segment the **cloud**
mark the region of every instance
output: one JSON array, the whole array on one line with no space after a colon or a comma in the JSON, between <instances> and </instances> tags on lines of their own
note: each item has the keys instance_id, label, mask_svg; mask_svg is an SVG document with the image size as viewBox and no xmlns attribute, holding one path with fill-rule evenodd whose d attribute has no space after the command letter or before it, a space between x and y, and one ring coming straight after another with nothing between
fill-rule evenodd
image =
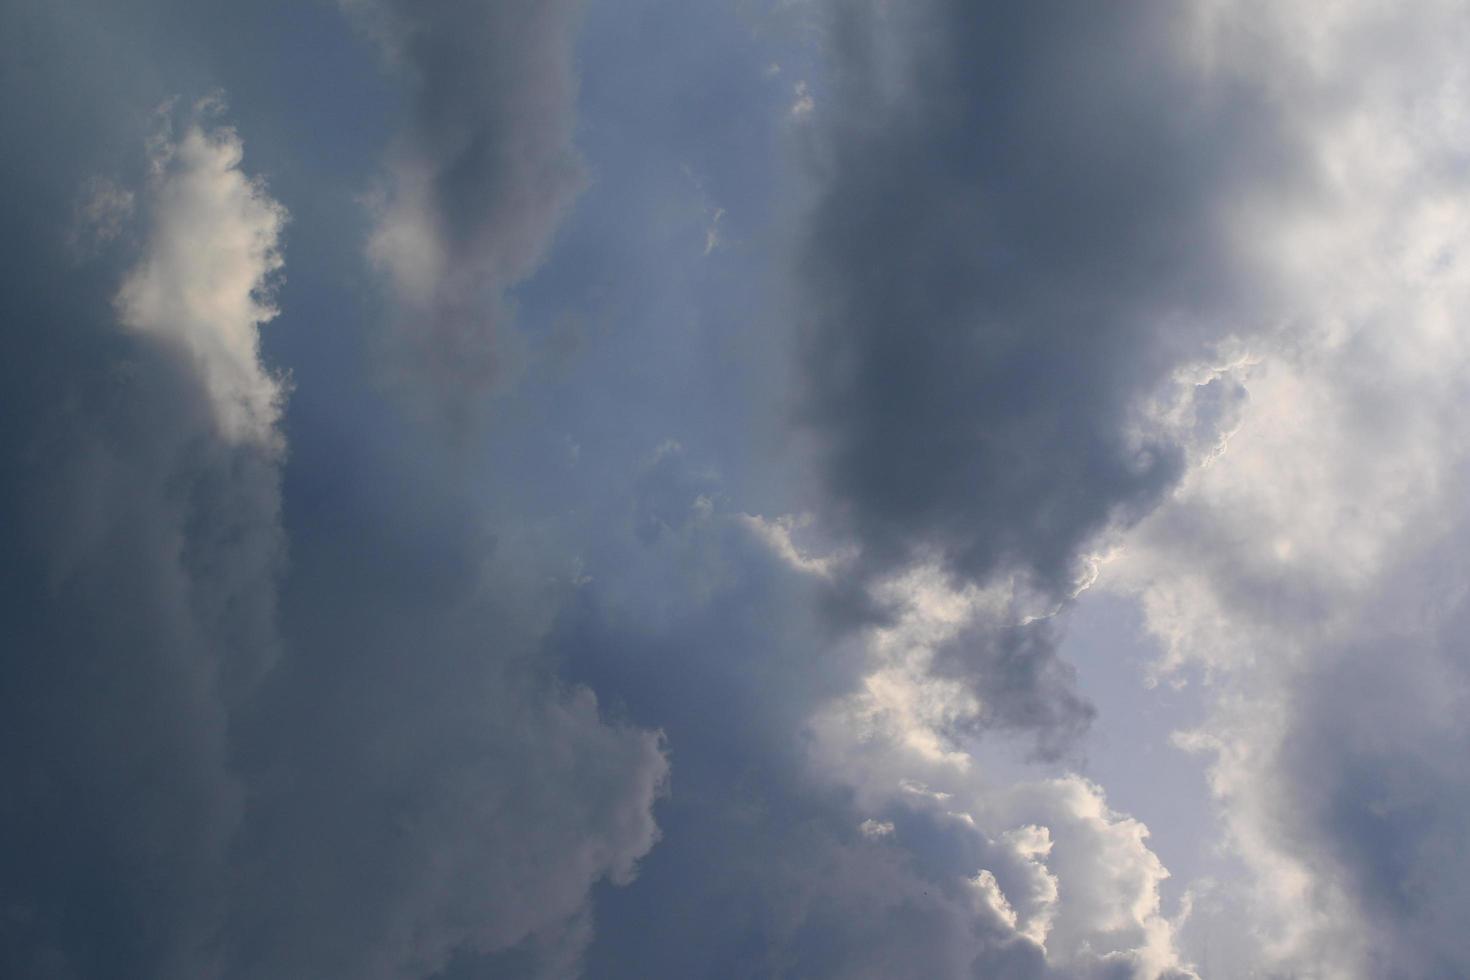
<instances>
[{"instance_id":1,"label":"cloud","mask_svg":"<svg viewBox=\"0 0 1470 980\"><path fill-rule=\"evenodd\" d=\"M1254 340L1246 358L1216 376L1244 394L1215 451L1201 454L1173 500L1139 526L1102 580L1139 596L1164 651L1158 674L1175 682L1209 681L1210 714L1178 740L1211 761L1210 780L1245 876L1216 884L1185 933L1193 948L1246 927L1252 940L1245 948L1211 942L1215 970L1330 977L1451 976L1470 968L1470 950L1453 921L1466 909L1459 814L1465 794L1463 701L1470 684L1460 658L1466 591L1464 492L1470 459L1462 425L1467 349L1455 323L1470 284L1461 241L1470 223L1458 184L1466 147L1460 98L1467 76L1456 51L1470 29L1462 8L1431 4L1389 24L1372 5L1346 4L1324 20L1304 5L1275 8L1252 28L1307 40L1309 73L1278 78L1280 103L1295 116L1329 182L1311 206L1262 231L1258 247L1287 274L1285 328ZM1212 396L1186 380L1184 401Z\"/></svg>"},{"instance_id":2,"label":"cloud","mask_svg":"<svg viewBox=\"0 0 1470 980\"><path fill-rule=\"evenodd\" d=\"M250 697L277 658L276 583L281 567L279 389L257 357L256 324L270 313L259 299L279 261L277 239L284 211L238 169L239 140L194 118L177 141L165 130L152 144L155 169L142 192L115 186L104 195L114 203L135 200L142 223L135 266L123 231L128 207L91 209L107 219L99 249L81 269L56 231L66 223L44 206L67 192L49 188L53 170L17 172L32 201L11 229L29 252L7 268L7 418L2 440L21 477L5 489L8 599L0 613L7 652L4 735L8 803L0 814L5 839L0 963L15 976L211 976L218 967L209 942L227 908L230 841L242 818L244 788L229 767L229 711Z\"/></svg>"},{"instance_id":3,"label":"cloud","mask_svg":"<svg viewBox=\"0 0 1470 980\"><path fill-rule=\"evenodd\" d=\"M0 701L0 974L45 977L373 978L759 976L1178 980L1211 975L1429 976L1465 973L1464 764L1467 482L1464 209L1464 16L1450 3L1387 13L1372 3L1114 4L662 4L588 11L584 146L600 180L554 258L548 244L587 176L573 145L575 3L344 2L377 46L353 45L344 19L284 0L137 19L121 45L76 13L35 4L0 16L19 47L0 92L8 180L0 288L0 632L8 677ZM1147 758L1086 734L1096 712L1063 656L1071 604L1083 587L1135 594L1162 649L1155 680L1206 686L1207 713L1176 742L1199 753L1223 816L1231 873L1175 890L1164 865L1188 830L1122 813L1129 794L1072 772L1093 752L1148 775ZM574 344L551 338L469 452L445 444L442 415L405 413L375 385L364 319L393 325L389 354L416 391L463 408L515 364L517 304L536 322L576 323ZM363 289L349 149L371 147L378 121L391 131L369 249L386 290ZM249 146L208 107L182 112L141 152L163 86L193 92L228 81ZM778 445L787 383L800 392L818 481ZM782 316L788 224L800 224L800 317ZM782 175L781 146L801 148L808 170ZM178 87L196 61L226 77Z\"/></svg>"},{"instance_id":4,"label":"cloud","mask_svg":"<svg viewBox=\"0 0 1470 980\"><path fill-rule=\"evenodd\" d=\"M1157 890L1166 873L1145 844L1146 829L1107 807L1098 788L1076 778L1006 787L970 751L984 709L961 684L934 678L914 661L964 628L993 595L955 595L937 569L896 585L882 600L903 613L856 630L848 614L831 615L850 556L809 554L796 520L758 518L730 509L724 485L686 451L665 444L631 479L619 546L586 564L580 604L563 611L553 644L571 675L585 680L638 721L660 718L674 759L670 797L659 810L663 837L629 890L597 906L599 928L588 953L588 975L1000 976L1046 978L1183 976Z\"/></svg>"},{"instance_id":5,"label":"cloud","mask_svg":"<svg viewBox=\"0 0 1470 980\"><path fill-rule=\"evenodd\" d=\"M479 392L502 374L514 336L506 334L514 310L508 292L539 266L560 220L585 183L584 167L573 143L576 84L572 69L573 34L581 5L574 0L422 4L398 0L343 0L343 5L375 34L405 88L408 118L388 160L389 184L369 246L370 257L388 274L397 308L394 314L400 350L432 385L444 385L450 399Z\"/></svg>"},{"instance_id":6,"label":"cloud","mask_svg":"<svg viewBox=\"0 0 1470 980\"><path fill-rule=\"evenodd\" d=\"M1101 788L1073 774L1044 781L1015 776L1010 784L997 777L978 745L996 732L1016 731L1045 738L1060 730L1054 721L1039 722L1027 715L1047 689L1030 682L1013 686L1004 659L979 668L980 685L966 685L934 667L935 652L960 641L998 613L971 590L969 597L946 591L943 574L934 569L910 584L909 606L895 626L875 626L866 639L870 665L858 689L817 708L805 733L813 778L848 788L865 823L883 819L896 826L895 841L917 855L929 855L933 873L951 873L969 861L979 866L971 880L986 904L1016 936L1036 945L1055 976L1115 975L1134 977L1191 975L1175 943L1176 926L1161 910L1159 885L1169 874L1147 845L1147 827L1108 806ZM1040 702L1066 704L1066 699L1042 697Z\"/></svg>"},{"instance_id":7,"label":"cloud","mask_svg":"<svg viewBox=\"0 0 1470 980\"><path fill-rule=\"evenodd\" d=\"M89 255L118 237L135 213L136 194L106 178L95 177L87 183L79 200L74 217L75 225L72 234L73 243L83 255Z\"/></svg>"},{"instance_id":8,"label":"cloud","mask_svg":"<svg viewBox=\"0 0 1470 980\"><path fill-rule=\"evenodd\" d=\"M922 747L935 761L949 756L963 740L989 734L1017 736L1031 743L1033 756L1054 761L1072 751L1094 715L1094 708L1077 693L1073 669L1055 654L1060 628L1051 617L1028 615L1026 600L1007 587L955 587L941 567L922 565L877 585L873 602L884 614L864 630L869 662L860 688L845 700L833 724L868 730L881 721L896 724L897 738ZM797 568L831 575L832 559L787 558ZM839 570L848 575L853 563L850 556Z\"/></svg>"},{"instance_id":9,"label":"cloud","mask_svg":"<svg viewBox=\"0 0 1470 980\"><path fill-rule=\"evenodd\" d=\"M288 598L284 627L293 640L292 655L240 723L245 768L255 792L238 845L241 902L229 932L233 976L244 978L304 975L404 978L430 977L456 960L514 951L559 976L572 975L591 930L585 921L590 889L601 880L626 885L659 835L653 812L670 768L659 733L607 721L590 689L557 683L539 648L563 597L519 576L528 566L485 556L483 541L464 537L456 515L439 501L405 508L398 521L419 520L410 541L366 537L366 546L334 538L300 547L302 593Z\"/></svg>"},{"instance_id":10,"label":"cloud","mask_svg":"<svg viewBox=\"0 0 1470 980\"><path fill-rule=\"evenodd\" d=\"M463 531L476 518L443 505L421 473L383 450L340 439L321 467L286 472L283 383L261 358L258 325L277 314L269 295L283 265L284 210L243 167L243 141L204 105L154 134L132 180L90 181L79 174L130 170L87 140L69 167L48 168L46 151L71 135L43 125L29 135L39 164L22 168L4 303L3 451L18 464L3 485L7 599L0 611L7 654L1 765L9 788L0 807L0 973L44 977L423 977L480 954L526 955L550 976L573 974L591 933L586 904L596 882L628 883L659 834L652 813L669 768L660 734L607 720L589 689L561 684L538 652L559 599L495 563L493 540ZM283 475L307 498L327 501L333 519L293 529L289 566L282 520ZM81 266L65 220L83 185L83 218L104 219ZM344 476L339 464L373 458L372 480ZM78 87L78 98L95 98L96 80ZM372 494L395 487L391 506ZM339 482L309 486L324 471Z\"/></svg>"},{"instance_id":11,"label":"cloud","mask_svg":"<svg viewBox=\"0 0 1470 980\"><path fill-rule=\"evenodd\" d=\"M1220 358L1279 317L1280 272L1253 246L1254 221L1281 201L1312 193L1315 176L1256 61L1277 56L1267 45L1220 51L1225 29L1201 12L1148 1L1076 10L1046 3L1011 12L997 6L930 0L913 5L832 5L827 55L829 82L807 125L813 199L799 249L799 406L825 496L818 510L828 532L859 546L851 580L872 592L925 568L954 596L990 594L965 623L907 668L921 687L960 686L986 707L975 718L983 729L1028 733L1042 758L1073 752L1095 713L1057 652L1068 602L1088 585L1113 537L1164 502L1192 458L1196 433L1165 426L1150 410L1180 370Z\"/></svg>"},{"instance_id":12,"label":"cloud","mask_svg":"<svg viewBox=\"0 0 1470 980\"><path fill-rule=\"evenodd\" d=\"M277 245L286 219L285 209L267 196L262 182L246 177L239 168L244 150L238 135L228 129L206 130L196 116L220 111L217 105L201 103L177 140L166 128L152 140L148 215L151 226L144 255L122 284L116 300L122 325L177 347L190 359L207 387L220 431L227 441L272 442L280 412L282 382L260 365L259 325L277 315L270 302L271 277L284 265Z\"/></svg>"},{"instance_id":13,"label":"cloud","mask_svg":"<svg viewBox=\"0 0 1470 980\"><path fill-rule=\"evenodd\" d=\"M816 200L803 253L805 408L818 447L836 518L863 542L867 568L878 574L916 560L936 561L952 574L978 582L1012 570L1061 595L1071 591L1085 547L1100 533L1146 515L1181 474L1181 447L1137 427L1137 408L1180 362L1200 357L1228 336L1261 327L1275 287L1271 268L1257 259L1237 222L1301 176L1281 116L1245 61L1205 63L1195 48L1199 14L1161 3L1112 4L1079 10L1051 3L1020 9L933 0L900 8L880 3L841 6L833 16L830 93L814 117Z\"/></svg>"}]
</instances>

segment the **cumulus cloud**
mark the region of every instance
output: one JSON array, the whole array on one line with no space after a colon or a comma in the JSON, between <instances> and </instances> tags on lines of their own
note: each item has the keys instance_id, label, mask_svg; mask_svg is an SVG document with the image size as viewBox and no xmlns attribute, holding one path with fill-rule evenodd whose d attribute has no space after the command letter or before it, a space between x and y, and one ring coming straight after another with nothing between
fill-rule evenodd
<instances>
[{"instance_id":1,"label":"cumulus cloud","mask_svg":"<svg viewBox=\"0 0 1470 980\"><path fill-rule=\"evenodd\" d=\"M515 338L507 333L513 307L508 291L538 267L562 216L585 182L584 167L573 143L576 86L572 68L573 33L581 5L575 0L484 3L456 0L424 4L395 0L343 0L343 6L367 25L381 43L406 92L407 119L388 161L389 181L368 254L388 275L397 307L398 353L411 358L432 384L474 395L499 376Z\"/></svg>"},{"instance_id":2,"label":"cumulus cloud","mask_svg":"<svg viewBox=\"0 0 1470 980\"><path fill-rule=\"evenodd\" d=\"M945 855L934 869L951 873L966 861L980 865L969 879L984 903L1017 939L1034 945L1057 976L1091 976L1095 970L1134 978L1189 974L1175 941L1176 925L1162 913L1159 885L1169 875L1147 844L1147 827L1107 806L1102 788L1076 776L1008 784L996 778L975 748L980 736L1000 729L1052 735L1056 724L1026 717L1038 698L1032 684L1010 685L1004 661L980 667L983 696L932 667L936 649L951 642L983 605L973 593L967 597L945 590L943 573L930 569L925 586L911 590L912 604L894 626L874 626L867 635L868 669L856 690L816 708L806 732L814 778L848 787L867 825L881 818L896 827L894 840L919 855Z\"/></svg>"},{"instance_id":3,"label":"cumulus cloud","mask_svg":"<svg viewBox=\"0 0 1470 980\"><path fill-rule=\"evenodd\" d=\"M1180 474L1198 443L1239 408L1222 382L1217 405L1190 406L1190 431L1178 434L1148 412L1160 389L1238 330L1258 327L1276 280L1242 245L1235 205L1260 203L1293 179L1278 116L1242 60L1219 67L1193 46L1200 23L1145 5L1089 13L1078 44L1049 11L983 22L941 3L838 15L837 91L813 102L821 185L803 272L813 323L803 339L813 423L838 520L751 515L731 506L718 475L669 442L638 468L618 546L603 541L585 568L582 607L562 617L555 646L572 671L645 723L665 724L677 764L661 842L632 890L597 909L604 924L587 955L596 976L686 975L710 970L820 976L1188 977L1192 972L1159 892L1167 875L1140 822L1109 808L1101 788L1074 776L1011 783L991 775L974 748L995 731L1023 733L1047 758L1063 755L1092 714L1055 652L1059 609L1079 586L1095 536L1146 515ZM1141 49L1170 84L1130 68ZM986 85L970 65L994 65L1007 86ZM1125 125L1135 147L1111 136L1102 119ZM1056 82L1073 62L1083 67L1074 85ZM985 132L1016 132L1012 146L983 138Z\"/></svg>"}]
</instances>

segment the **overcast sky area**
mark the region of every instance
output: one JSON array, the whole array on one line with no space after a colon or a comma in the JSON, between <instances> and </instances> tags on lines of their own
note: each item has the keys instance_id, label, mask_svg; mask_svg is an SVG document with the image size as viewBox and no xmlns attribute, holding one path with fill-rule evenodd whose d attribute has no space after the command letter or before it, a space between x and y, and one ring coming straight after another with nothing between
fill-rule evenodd
<instances>
[{"instance_id":1,"label":"overcast sky area","mask_svg":"<svg viewBox=\"0 0 1470 980\"><path fill-rule=\"evenodd\" d=\"M22 980L961 980L1448 980L1470 976L1470 305L1470 1L1436 0L0 0L0 976Z\"/></svg>"}]
</instances>

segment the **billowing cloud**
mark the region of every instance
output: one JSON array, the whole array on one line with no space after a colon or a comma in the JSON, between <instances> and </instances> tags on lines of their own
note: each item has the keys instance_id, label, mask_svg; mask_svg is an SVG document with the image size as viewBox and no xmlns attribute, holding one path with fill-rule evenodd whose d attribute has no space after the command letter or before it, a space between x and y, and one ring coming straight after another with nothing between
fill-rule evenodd
<instances>
[{"instance_id":1,"label":"billowing cloud","mask_svg":"<svg viewBox=\"0 0 1470 980\"><path fill-rule=\"evenodd\" d=\"M998 684L983 697L927 669L934 653L998 601L996 595L951 591L942 572L930 569L896 585L880 601L903 613L854 631L847 615L831 616L853 556L812 554L800 542L801 522L731 512L721 482L680 449L666 444L652 453L634 482L622 534L632 551L614 550L616 565L587 564L580 607L563 614L555 647L570 669L638 719L661 718L674 760L670 798L659 811L664 836L628 893L598 907L600 927L588 954L588 975L998 976L1044 978L1187 976L1160 905L1159 884L1168 874L1146 844L1146 828L1109 808L1100 789L1076 776L1007 786L971 753L976 734L1013 726L1030 737L1035 727L988 713L1011 711L1013 695Z\"/></svg>"}]
</instances>

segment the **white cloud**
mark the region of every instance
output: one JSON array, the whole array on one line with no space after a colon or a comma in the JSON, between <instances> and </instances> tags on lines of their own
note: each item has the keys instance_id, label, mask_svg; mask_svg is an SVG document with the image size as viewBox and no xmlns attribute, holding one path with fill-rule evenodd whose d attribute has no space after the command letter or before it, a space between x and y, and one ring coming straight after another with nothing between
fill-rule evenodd
<instances>
[{"instance_id":1,"label":"white cloud","mask_svg":"<svg viewBox=\"0 0 1470 980\"><path fill-rule=\"evenodd\" d=\"M167 128L152 142L152 176L144 198L148 229L143 255L118 292L116 301L122 323L129 329L165 342L189 359L207 388L220 432L229 441L274 444L284 388L281 381L259 362L259 326L277 315L270 298L271 278L283 265L278 242L287 217L284 209L268 196L261 182L242 173L243 146L237 134L227 127L207 128L203 117L210 107L202 103L177 139ZM132 198L111 195L109 213L116 214L118 203Z\"/></svg>"},{"instance_id":2,"label":"white cloud","mask_svg":"<svg viewBox=\"0 0 1470 980\"><path fill-rule=\"evenodd\" d=\"M1133 976L1156 977L1187 969L1175 946L1177 923L1162 914L1159 885L1169 874L1147 844L1148 830L1141 822L1111 810L1100 787L1075 775L1052 779L1004 778L975 754L974 733L989 707L960 682L934 673L934 651L977 622L1015 621L1017 600L1004 588L954 587L937 568L915 570L886 584L887 599L901 604L891 624L872 628L867 639L870 669L858 691L819 708L811 720L811 764L818 778L848 786L867 813L863 834L894 807L933 815L956 833L971 836L989 857L987 867L961 869L980 906L1018 937L1045 950L1046 960L1056 968L1084 975L1108 965L1124 964Z\"/></svg>"},{"instance_id":3,"label":"white cloud","mask_svg":"<svg viewBox=\"0 0 1470 980\"><path fill-rule=\"evenodd\" d=\"M1225 19L1259 15L1279 42L1301 49L1301 73L1280 76L1278 96L1296 112L1305 154L1321 181L1319 193L1249 217L1249 234L1284 273L1283 320L1217 375L1225 387L1243 392L1236 415L1218 418L1216 451L1202 453L1174 498L1139 527L1102 580L1141 599L1148 627L1164 645L1159 677L1185 679L1197 672L1211 682L1212 714L1178 742L1210 760L1210 782L1227 821L1231 850L1252 872L1248 882L1218 882L1196 916L1230 916L1228 930L1252 935L1226 969L1283 970L1304 978L1464 973L1470 952L1435 911L1411 912L1419 899L1382 897L1401 886L1439 910L1466 908L1448 866L1401 855L1447 847L1445 809L1463 796L1465 777L1440 752L1446 730L1463 731L1463 713L1430 695L1454 699L1467 680L1448 652L1470 573L1454 542L1464 542L1470 451L1462 414L1470 399L1470 345L1461 324L1470 302L1470 209L1463 192L1467 71L1461 53L1470 36L1470 18L1461 4L1430 3L1395 17L1375 3L1278 5L1216 14ZM1414 767L1416 783L1400 785L1404 767Z\"/></svg>"}]
</instances>

